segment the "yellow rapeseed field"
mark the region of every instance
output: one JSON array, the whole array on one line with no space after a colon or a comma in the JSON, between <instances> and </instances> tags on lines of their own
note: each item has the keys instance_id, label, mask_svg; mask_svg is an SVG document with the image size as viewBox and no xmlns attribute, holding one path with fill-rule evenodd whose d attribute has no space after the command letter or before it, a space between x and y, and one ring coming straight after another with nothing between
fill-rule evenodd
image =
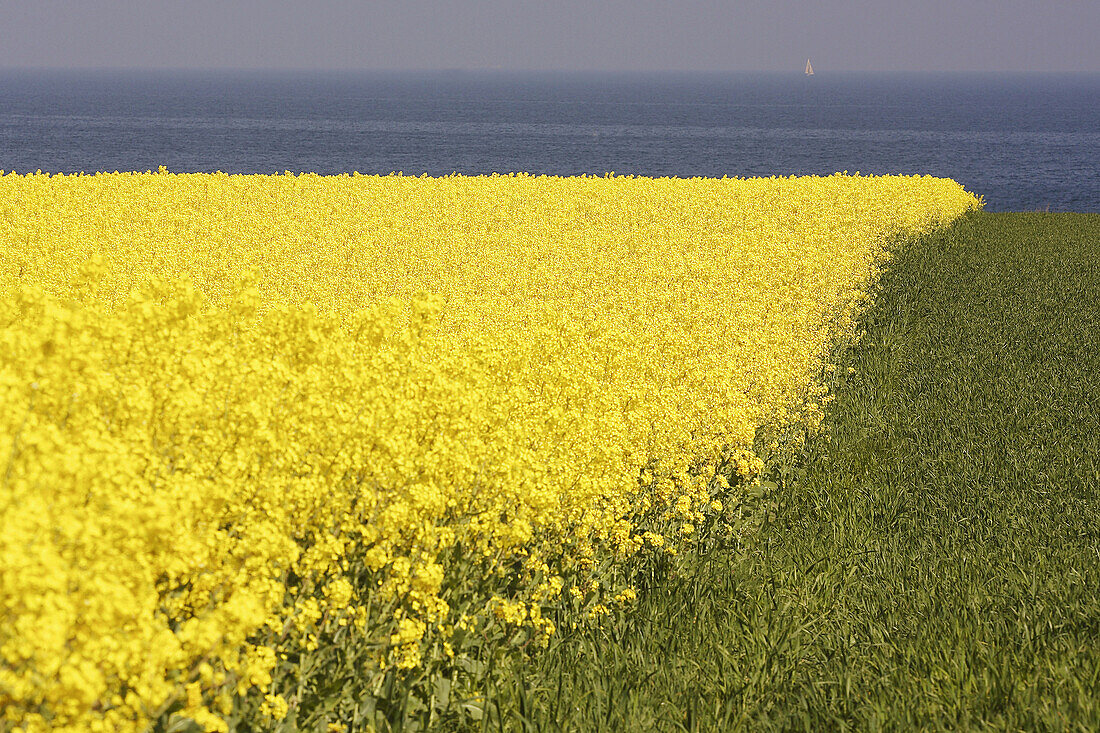
<instances>
[{"instance_id":1,"label":"yellow rapeseed field","mask_svg":"<svg viewBox=\"0 0 1100 733\"><path fill-rule=\"evenodd\" d=\"M356 634L375 651L361 674L380 675L458 657L490 627L510 629L537 646L556 632L546 608L574 607L578 622L614 612L635 597L608 569L645 553L676 553L762 465L753 441L778 441L787 427L820 421L826 356L838 339L854 335L853 320L892 243L945 224L981 203L953 181L928 177L847 176L752 179L497 176L464 177L172 174L0 175L0 730L140 731L168 715L224 731L226 716L248 702L271 721L292 713L297 699L272 682L320 645Z\"/></svg>"}]
</instances>

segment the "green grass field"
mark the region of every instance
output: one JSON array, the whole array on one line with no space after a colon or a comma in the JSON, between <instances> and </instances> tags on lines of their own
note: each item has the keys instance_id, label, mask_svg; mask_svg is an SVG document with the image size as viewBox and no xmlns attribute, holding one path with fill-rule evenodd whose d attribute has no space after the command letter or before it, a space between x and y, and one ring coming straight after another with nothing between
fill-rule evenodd
<instances>
[{"instance_id":1,"label":"green grass field","mask_svg":"<svg viewBox=\"0 0 1100 733\"><path fill-rule=\"evenodd\" d=\"M698 559L646 585L634 616L601 632L565 634L543 656L511 672L510 682L484 691L499 711L481 720L487 730L572 730L891 729L1100 730L1100 214L978 214L903 251L886 273L863 340L846 354L827 431L810 442L803 466L783 472L778 487L754 504L761 527L741 543L716 546Z\"/></svg>"}]
</instances>

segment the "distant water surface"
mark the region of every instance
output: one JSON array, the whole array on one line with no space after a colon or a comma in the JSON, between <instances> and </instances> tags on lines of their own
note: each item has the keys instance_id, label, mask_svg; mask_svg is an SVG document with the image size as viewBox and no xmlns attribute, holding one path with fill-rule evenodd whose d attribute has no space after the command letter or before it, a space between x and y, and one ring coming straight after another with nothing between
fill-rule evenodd
<instances>
[{"instance_id":1,"label":"distant water surface","mask_svg":"<svg viewBox=\"0 0 1100 733\"><path fill-rule=\"evenodd\" d=\"M817 74L627 74L443 72L302 74L179 72L0 72L0 170L84 172L168 168L174 172L221 171L236 173L311 172L470 174L517 171L563 175L616 173L655 176L757 176L849 172L925 174L951 177L985 198L989 210L1100 211L1100 75L1005 75L830 74L819 70Z\"/></svg>"}]
</instances>

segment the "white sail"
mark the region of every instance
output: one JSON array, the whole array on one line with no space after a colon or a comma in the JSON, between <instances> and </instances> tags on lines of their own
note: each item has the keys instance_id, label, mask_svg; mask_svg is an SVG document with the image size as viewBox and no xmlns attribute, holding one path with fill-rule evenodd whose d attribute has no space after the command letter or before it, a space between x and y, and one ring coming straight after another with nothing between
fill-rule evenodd
<instances>
[{"instance_id":1,"label":"white sail","mask_svg":"<svg viewBox=\"0 0 1100 733\"><path fill-rule=\"evenodd\" d=\"M814 73L812 66L809 59L807 59L805 70L805 75L813 75Z\"/></svg>"}]
</instances>

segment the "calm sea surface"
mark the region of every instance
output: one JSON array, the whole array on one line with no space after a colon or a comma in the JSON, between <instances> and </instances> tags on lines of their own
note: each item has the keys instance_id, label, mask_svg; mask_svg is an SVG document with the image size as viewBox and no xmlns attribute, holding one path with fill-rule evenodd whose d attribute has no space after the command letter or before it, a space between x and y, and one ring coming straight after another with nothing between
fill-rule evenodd
<instances>
[{"instance_id":1,"label":"calm sea surface","mask_svg":"<svg viewBox=\"0 0 1100 733\"><path fill-rule=\"evenodd\" d=\"M0 170L57 172L143 170L165 165L174 172L213 171L264 173L289 171L433 174L523 171L562 175L616 173L656 176L737 176L826 174L842 170L870 173L924 173L953 178L985 198L989 210L1100 211L1100 76L1021 75L791 74L584 74L456 72L350 74L26 72L0 71Z\"/></svg>"}]
</instances>

